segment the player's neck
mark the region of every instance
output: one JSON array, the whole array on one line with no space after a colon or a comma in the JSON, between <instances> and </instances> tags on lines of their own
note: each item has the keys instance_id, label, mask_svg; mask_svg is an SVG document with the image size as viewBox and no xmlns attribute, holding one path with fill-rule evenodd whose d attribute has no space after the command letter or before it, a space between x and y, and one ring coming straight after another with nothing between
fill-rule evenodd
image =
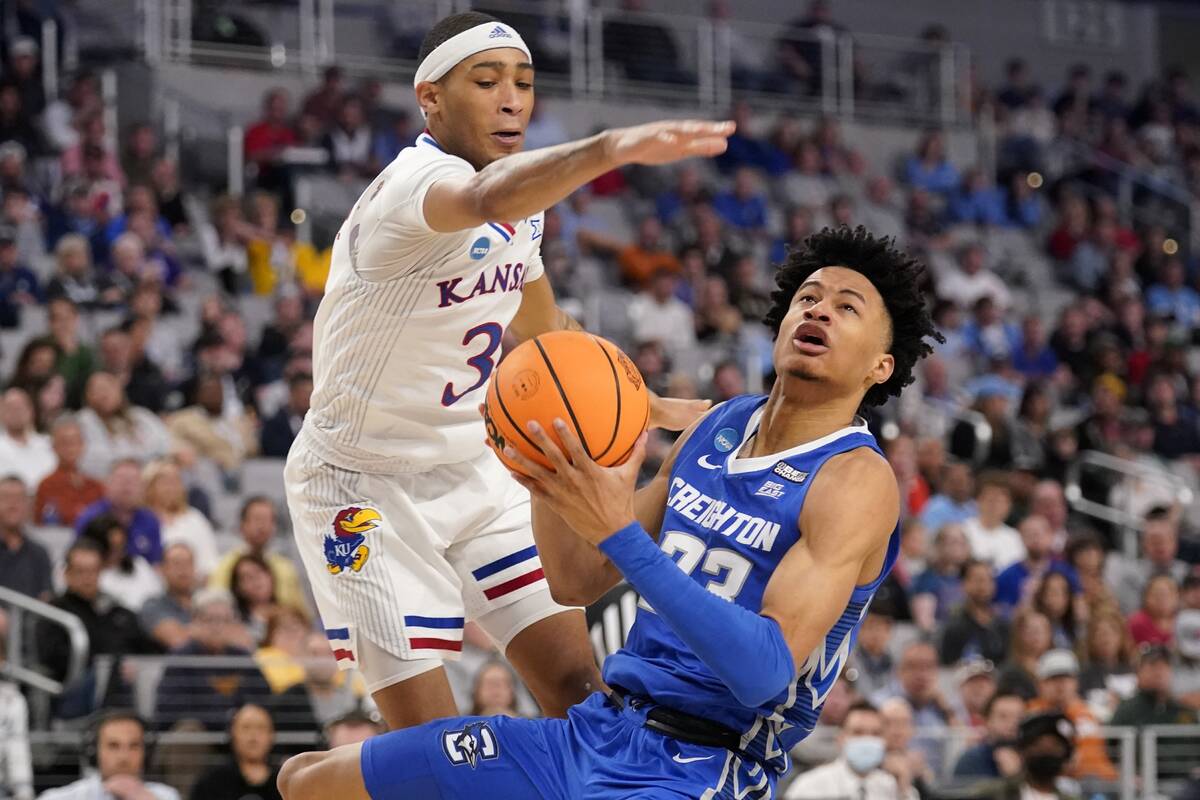
<instances>
[{"instance_id":1,"label":"player's neck","mask_svg":"<svg viewBox=\"0 0 1200 800\"><path fill-rule=\"evenodd\" d=\"M859 402L856 398L833 398L824 402L814 402L808 399L800 400L786 397L781 390L781 383L777 382L764 407L757 431L751 446L750 457L758 457L780 452L821 438L852 424Z\"/></svg>"}]
</instances>

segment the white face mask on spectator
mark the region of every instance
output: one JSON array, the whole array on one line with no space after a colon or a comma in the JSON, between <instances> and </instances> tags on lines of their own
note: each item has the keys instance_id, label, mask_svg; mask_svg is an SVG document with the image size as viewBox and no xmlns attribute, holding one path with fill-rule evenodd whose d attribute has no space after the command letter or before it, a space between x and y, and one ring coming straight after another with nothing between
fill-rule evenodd
<instances>
[{"instance_id":1,"label":"white face mask on spectator","mask_svg":"<svg viewBox=\"0 0 1200 800\"><path fill-rule=\"evenodd\" d=\"M883 738L876 736L855 736L847 739L843 747L843 755L852 770L860 775L864 775L879 767L883 761L885 753L885 744Z\"/></svg>"}]
</instances>

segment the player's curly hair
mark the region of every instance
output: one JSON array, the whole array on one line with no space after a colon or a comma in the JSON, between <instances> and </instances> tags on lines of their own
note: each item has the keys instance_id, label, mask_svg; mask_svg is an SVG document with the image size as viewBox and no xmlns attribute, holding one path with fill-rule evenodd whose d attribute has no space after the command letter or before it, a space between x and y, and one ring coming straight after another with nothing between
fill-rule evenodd
<instances>
[{"instance_id":1,"label":"player's curly hair","mask_svg":"<svg viewBox=\"0 0 1200 800\"><path fill-rule=\"evenodd\" d=\"M853 230L843 226L835 229L827 228L808 237L800 247L790 249L786 261L779 267L776 277L777 288L771 295L773 304L764 317L764 322L776 336L798 288L816 271L826 266L843 266L858 272L872 283L883 299L891 325L889 351L895 362L893 374L886 382L872 386L864 396L863 405L880 406L891 396L899 396L902 389L914 380L913 370L917 362L932 352L932 346L926 339L944 343L944 338L934 325L920 287L925 268L921 262L895 248L893 240L886 237L877 238L861 226Z\"/></svg>"},{"instance_id":2,"label":"player's curly hair","mask_svg":"<svg viewBox=\"0 0 1200 800\"><path fill-rule=\"evenodd\" d=\"M422 61L437 47L458 34L480 25L499 21L496 17L482 12L468 11L450 15L440 20L432 26L423 39L418 54L418 64Z\"/></svg>"}]
</instances>

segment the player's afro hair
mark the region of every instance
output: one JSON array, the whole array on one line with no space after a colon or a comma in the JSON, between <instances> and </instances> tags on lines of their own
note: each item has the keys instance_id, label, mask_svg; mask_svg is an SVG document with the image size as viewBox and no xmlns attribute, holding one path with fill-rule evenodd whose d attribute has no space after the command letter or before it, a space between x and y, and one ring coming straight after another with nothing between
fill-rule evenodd
<instances>
[{"instance_id":1,"label":"player's afro hair","mask_svg":"<svg viewBox=\"0 0 1200 800\"><path fill-rule=\"evenodd\" d=\"M888 349L895 362L893 374L886 382L872 386L864 396L863 405L880 406L891 396L899 396L902 389L914 380L913 369L918 361L933 351L926 338L944 343L944 338L935 327L920 287L925 268L922 263L895 248L892 239L873 237L862 225L853 230L843 226L836 229L827 228L807 238L800 247L791 249L776 275L777 288L771 295L773 303L763 320L776 336L798 288L816 271L827 266L843 266L860 273L872 283L883 299L891 324L891 339Z\"/></svg>"},{"instance_id":2,"label":"player's afro hair","mask_svg":"<svg viewBox=\"0 0 1200 800\"><path fill-rule=\"evenodd\" d=\"M456 35L482 24L498 21L496 17L480 12L469 11L450 15L435 23L422 40L418 56L418 63L424 60L434 49Z\"/></svg>"}]
</instances>

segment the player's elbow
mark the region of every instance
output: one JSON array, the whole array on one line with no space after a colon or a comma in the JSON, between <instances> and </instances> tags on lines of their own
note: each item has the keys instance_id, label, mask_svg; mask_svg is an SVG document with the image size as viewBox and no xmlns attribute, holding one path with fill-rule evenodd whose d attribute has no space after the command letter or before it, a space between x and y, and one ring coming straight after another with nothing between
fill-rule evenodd
<instances>
[{"instance_id":1,"label":"player's elbow","mask_svg":"<svg viewBox=\"0 0 1200 800\"><path fill-rule=\"evenodd\" d=\"M325 754L317 752L307 752L296 755L284 762L278 774L276 783L280 794L284 800L317 800L315 792L318 786L318 782L306 779L306 773L311 773L324 760Z\"/></svg>"},{"instance_id":2,"label":"player's elbow","mask_svg":"<svg viewBox=\"0 0 1200 800\"><path fill-rule=\"evenodd\" d=\"M604 590L591 582L559 576L557 579L549 580L550 593L553 600L560 605L571 607L585 607L595 602L604 594Z\"/></svg>"}]
</instances>

